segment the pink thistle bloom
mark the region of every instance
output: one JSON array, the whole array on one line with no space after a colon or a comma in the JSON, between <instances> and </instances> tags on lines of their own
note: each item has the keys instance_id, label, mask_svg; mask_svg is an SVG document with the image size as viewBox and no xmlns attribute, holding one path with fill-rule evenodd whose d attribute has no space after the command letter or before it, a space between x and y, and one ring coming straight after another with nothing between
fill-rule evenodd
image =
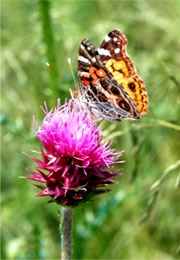
<instances>
[{"instance_id":1,"label":"pink thistle bloom","mask_svg":"<svg viewBox=\"0 0 180 260\"><path fill-rule=\"evenodd\" d=\"M103 137L100 129L98 128L88 112L77 104L71 100L63 105L58 104L56 109L49 111L46 108L45 117L41 125L36 133L36 135L42 145L41 154L42 159L31 157L36 163L38 165L34 171L29 171L32 176L27 178L45 184L45 186L41 185L35 185L42 190L37 196L50 196L51 198L50 202L56 202L63 205L71 206L75 206L80 203L88 201L92 196L109 191L104 187L115 182L113 180L118 174L113 170L109 168L113 166L122 152L116 153L109 146L102 143Z\"/></svg>"}]
</instances>

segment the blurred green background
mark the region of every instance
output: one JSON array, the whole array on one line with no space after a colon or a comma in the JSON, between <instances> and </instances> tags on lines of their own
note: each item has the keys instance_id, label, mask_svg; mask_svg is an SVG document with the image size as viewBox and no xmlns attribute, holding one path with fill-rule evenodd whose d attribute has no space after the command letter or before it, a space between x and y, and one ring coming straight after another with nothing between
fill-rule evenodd
<instances>
[{"instance_id":1,"label":"blurred green background","mask_svg":"<svg viewBox=\"0 0 180 260\"><path fill-rule=\"evenodd\" d=\"M119 168L124 174L112 188L112 192L96 198L94 202L75 209L74 228L74 251L73 255L75 259L176 259L180 258L180 250L178 214L180 211L178 207L179 189L180 149L180 115L180 82L179 72L180 58L180 40L179 36L180 18L180 1L102 1L98 0L90 1L30 1L2 0L2 39L1 72L2 94L1 104L2 108L1 118L2 130L2 230L2 259L59 259L60 252L59 231L60 207L54 204L47 204L47 198L36 198L37 189L28 180L18 177L28 175L24 168L31 168L34 164L22 152L31 153L30 150L39 150L39 145L35 137L35 130L32 124L32 116L35 115L38 126L44 116L40 108L45 100L51 108L55 106L57 97L62 99L70 98L69 89L75 88L66 58L71 57L74 71L77 77L77 59L79 43L84 38L88 38L98 47L105 34L113 29L118 28L125 33L129 41L128 52L137 67L138 73L145 81L149 95L150 104L148 115L137 121L125 121L119 124L103 123L104 136L109 140L114 140L113 147L117 150L125 150L123 158L126 162ZM49 62L60 75L60 77L46 67L45 62Z\"/></svg>"}]
</instances>

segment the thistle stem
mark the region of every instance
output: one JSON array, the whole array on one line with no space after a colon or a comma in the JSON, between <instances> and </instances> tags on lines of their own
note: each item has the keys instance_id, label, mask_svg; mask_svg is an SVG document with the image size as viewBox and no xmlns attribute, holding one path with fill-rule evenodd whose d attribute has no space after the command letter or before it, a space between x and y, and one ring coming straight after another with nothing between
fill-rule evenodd
<instances>
[{"instance_id":1,"label":"thistle stem","mask_svg":"<svg viewBox=\"0 0 180 260\"><path fill-rule=\"evenodd\" d=\"M72 225L73 213L73 209L69 208L67 208L63 207L62 214L62 225L61 242L61 260L71 260L72 258Z\"/></svg>"}]
</instances>

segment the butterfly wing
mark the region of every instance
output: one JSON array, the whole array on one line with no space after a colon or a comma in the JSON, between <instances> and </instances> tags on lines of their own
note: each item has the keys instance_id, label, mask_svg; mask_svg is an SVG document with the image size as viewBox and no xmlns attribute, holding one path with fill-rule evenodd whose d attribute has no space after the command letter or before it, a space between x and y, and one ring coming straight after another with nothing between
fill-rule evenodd
<instances>
[{"instance_id":1,"label":"butterfly wing","mask_svg":"<svg viewBox=\"0 0 180 260\"><path fill-rule=\"evenodd\" d=\"M108 70L108 71L112 73L116 81L124 88L131 98L135 102L138 112L142 115L147 113L148 109L148 97L144 82L136 73L136 69L133 63L127 53L127 44L128 42L126 37L121 31L117 30L113 30L106 35L98 50L98 52L104 65Z\"/></svg>"},{"instance_id":2,"label":"butterfly wing","mask_svg":"<svg viewBox=\"0 0 180 260\"><path fill-rule=\"evenodd\" d=\"M79 86L79 98L81 102L86 105L95 116L100 117L113 122L118 122L126 118L132 118L136 119L139 118L139 114L133 101L128 95L125 90L114 78L114 77L104 65L100 55L97 50L89 40L85 39L81 43L79 50L78 64Z\"/></svg>"}]
</instances>

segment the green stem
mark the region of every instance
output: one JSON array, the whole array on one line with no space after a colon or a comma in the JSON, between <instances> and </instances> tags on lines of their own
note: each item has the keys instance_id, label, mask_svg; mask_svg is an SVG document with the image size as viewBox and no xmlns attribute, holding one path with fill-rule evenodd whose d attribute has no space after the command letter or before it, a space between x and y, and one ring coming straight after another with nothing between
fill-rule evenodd
<instances>
[{"instance_id":1,"label":"green stem","mask_svg":"<svg viewBox=\"0 0 180 260\"><path fill-rule=\"evenodd\" d=\"M53 67L55 71L58 71L57 64L55 43L55 38L54 38L52 22L50 14L50 4L49 0L40 0L38 1L39 5L40 14L41 18L42 28L43 41L45 46L47 62ZM55 98L57 95L57 88L59 83L59 79L49 68L49 73L50 89L52 89L54 94L55 94ZM52 95L52 100L54 99Z\"/></svg>"},{"instance_id":2,"label":"green stem","mask_svg":"<svg viewBox=\"0 0 180 260\"><path fill-rule=\"evenodd\" d=\"M69 208L67 208L63 207L62 219L62 223L61 240L61 260L71 260L72 258L72 227L73 213L73 209Z\"/></svg>"}]
</instances>

